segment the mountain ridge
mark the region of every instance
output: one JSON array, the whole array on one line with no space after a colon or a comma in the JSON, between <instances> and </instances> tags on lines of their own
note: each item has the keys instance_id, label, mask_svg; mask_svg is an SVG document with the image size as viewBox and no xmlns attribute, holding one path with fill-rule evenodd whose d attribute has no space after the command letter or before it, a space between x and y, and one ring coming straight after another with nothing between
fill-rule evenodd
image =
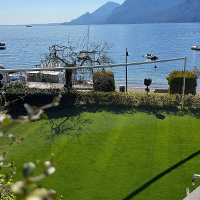
<instances>
[{"instance_id":1,"label":"mountain ridge","mask_svg":"<svg viewBox=\"0 0 200 200\"><path fill-rule=\"evenodd\" d=\"M120 4L113 2L108 2L93 12L91 13L87 12L79 17L75 19L70 21L71 22L65 22L64 25L82 25L97 24L101 24L105 23L105 22L108 17L116 7L120 6Z\"/></svg>"},{"instance_id":2,"label":"mountain ridge","mask_svg":"<svg viewBox=\"0 0 200 200\"><path fill-rule=\"evenodd\" d=\"M99 8L91 14L88 12L73 20L67 23L64 23L64 25L78 25L101 24L131 24L154 23L169 23L200 22L200 0L127 0L121 5L114 2L109 2Z\"/></svg>"},{"instance_id":3,"label":"mountain ridge","mask_svg":"<svg viewBox=\"0 0 200 200\"><path fill-rule=\"evenodd\" d=\"M112 24L125 23L145 23L154 22L148 17L151 16L154 18L153 16L157 13L163 10L166 10L176 5L185 0L169 0L165 1L161 0L126 0L121 6L113 10L113 11L110 16L106 19L105 23Z\"/></svg>"}]
</instances>

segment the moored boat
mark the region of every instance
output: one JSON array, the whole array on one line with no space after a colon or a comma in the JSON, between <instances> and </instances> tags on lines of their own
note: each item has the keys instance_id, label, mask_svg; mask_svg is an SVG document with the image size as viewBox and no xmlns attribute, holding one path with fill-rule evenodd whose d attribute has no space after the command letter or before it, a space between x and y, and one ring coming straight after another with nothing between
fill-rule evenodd
<instances>
[{"instance_id":1,"label":"moored boat","mask_svg":"<svg viewBox=\"0 0 200 200\"><path fill-rule=\"evenodd\" d=\"M147 54L145 55L147 59L156 60L158 59L158 57L154 55L151 54Z\"/></svg>"},{"instance_id":2,"label":"moored boat","mask_svg":"<svg viewBox=\"0 0 200 200\"><path fill-rule=\"evenodd\" d=\"M200 47L198 46L191 46L191 49L194 50L200 50Z\"/></svg>"},{"instance_id":3,"label":"moored boat","mask_svg":"<svg viewBox=\"0 0 200 200\"><path fill-rule=\"evenodd\" d=\"M4 46L0 46L0 50L5 50L7 48Z\"/></svg>"}]
</instances>

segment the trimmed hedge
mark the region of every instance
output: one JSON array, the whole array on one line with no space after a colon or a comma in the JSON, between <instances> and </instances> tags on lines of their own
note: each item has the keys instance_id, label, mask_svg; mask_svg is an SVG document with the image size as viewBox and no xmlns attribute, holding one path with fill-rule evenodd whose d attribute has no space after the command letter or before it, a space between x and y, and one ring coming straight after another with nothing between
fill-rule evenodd
<instances>
[{"instance_id":1,"label":"trimmed hedge","mask_svg":"<svg viewBox=\"0 0 200 200\"><path fill-rule=\"evenodd\" d=\"M14 112L25 111L24 104L25 103L29 104L29 105L38 107L51 103L54 97L59 95L60 93L62 96L59 107L63 108L75 105L77 100L78 96L77 92L73 91L67 92L69 91L65 88L61 89L47 89L27 88L21 89L17 88L19 89L10 89L3 93L4 102L1 102L5 104L5 100L7 104L7 108L9 112Z\"/></svg>"},{"instance_id":2,"label":"trimmed hedge","mask_svg":"<svg viewBox=\"0 0 200 200\"><path fill-rule=\"evenodd\" d=\"M114 73L111 71L106 71L103 69L102 71L98 71L93 74L93 87L94 91L98 91L109 92L115 91L115 86Z\"/></svg>"},{"instance_id":3,"label":"trimmed hedge","mask_svg":"<svg viewBox=\"0 0 200 200\"><path fill-rule=\"evenodd\" d=\"M200 108L200 96L198 95L184 95L183 99L181 94L177 94L172 95L168 94L162 94L150 93L150 95L145 94L147 93L139 92L126 93L116 92L85 92L80 94L79 95L79 103L85 104L87 105L91 104L104 105L131 105L140 106L155 107L159 107L172 108L181 106L184 101L184 106L192 108Z\"/></svg>"},{"instance_id":4,"label":"trimmed hedge","mask_svg":"<svg viewBox=\"0 0 200 200\"><path fill-rule=\"evenodd\" d=\"M170 94L174 94L179 93L177 94L182 94L183 89L181 88L183 87L184 71L178 71L174 70L176 71L171 72L167 78L169 86L169 90ZM194 72L186 71L186 79L185 90L185 94L196 94L197 78L196 74Z\"/></svg>"},{"instance_id":5,"label":"trimmed hedge","mask_svg":"<svg viewBox=\"0 0 200 200\"><path fill-rule=\"evenodd\" d=\"M92 104L99 105L117 105L134 106L138 106L168 108L174 108L182 106L184 102L184 107L193 108L200 108L200 96L191 94L183 96L179 94L172 94L174 95L166 94L162 94L150 93L148 96L146 93L140 92L125 93L117 92L80 92L72 91L68 92L68 90L64 88L60 90L61 89L38 89L34 88L14 89L10 88L2 93L0 100L1 106L5 105L5 99L7 103L7 110L10 112L18 112L25 111L24 107L24 103L28 103L29 105L39 107L48 104L52 102L53 98L59 94L62 94L62 98L58 107L51 109L65 108L70 106L81 105L88 105Z\"/></svg>"}]
</instances>

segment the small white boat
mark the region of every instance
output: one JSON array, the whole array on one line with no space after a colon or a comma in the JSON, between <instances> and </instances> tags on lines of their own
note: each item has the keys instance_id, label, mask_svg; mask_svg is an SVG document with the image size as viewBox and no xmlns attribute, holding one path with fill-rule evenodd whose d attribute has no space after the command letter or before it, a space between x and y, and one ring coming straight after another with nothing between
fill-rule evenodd
<instances>
[{"instance_id":1,"label":"small white boat","mask_svg":"<svg viewBox=\"0 0 200 200\"><path fill-rule=\"evenodd\" d=\"M145 55L147 59L156 60L158 59L158 57L154 55L151 54L147 54Z\"/></svg>"},{"instance_id":2,"label":"small white boat","mask_svg":"<svg viewBox=\"0 0 200 200\"><path fill-rule=\"evenodd\" d=\"M5 43L1 42L0 41L0 46L5 46Z\"/></svg>"},{"instance_id":3,"label":"small white boat","mask_svg":"<svg viewBox=\"0 0 200 200\"><path fill-rule=\"evenodd\" d=\"M191 46L191 49L194 50L200 50L200 47L198 46Z\"/></svg>"}]
</instances>

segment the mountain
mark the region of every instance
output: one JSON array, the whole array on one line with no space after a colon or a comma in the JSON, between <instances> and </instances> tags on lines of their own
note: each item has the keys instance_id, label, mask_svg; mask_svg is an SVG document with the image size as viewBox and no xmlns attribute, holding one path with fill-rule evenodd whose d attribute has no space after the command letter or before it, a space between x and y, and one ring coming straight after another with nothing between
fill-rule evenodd
<instances>
[{"instance_id":1,"label":"mountain","mask_svg":"<svg viewBox=\"0 0 200 200\"><path fill-rule=\"evenodd\" d=\"M156 18L155 22L159 23L160 22L200 22L200 0L184 0L186 1L176 6L158 13Z\"/></svg>"},{"instance_id":2,"label":"mountain","mask_svg":"<svg viewBox=\"0 0 200 200\"><path fill-rule=\"evenodd\" d=\"M160 11L166 10L184 1L185 0L126 0L122 5L114 9L110 16L106 19L106 23L112 24L116 24L123 23L121 24L136 23L148 23L153 22L156 20L155 18Z\"/></svg>"},{"instance_id":3,"label":"mountain","mask_svg":"<svg viewBox=\"0 0 200 200\"><path fill-rule=\"evenodd\" d=\"M110 15L114 9L120 6L120 4L113 2L109 2L107 3L92 13L90 13L88 12L81 16L76 19L73 20L69 22L64 23L64 25L81 25L98 24L103 24L105 21Z\"/></svg>"}]
</instances>

